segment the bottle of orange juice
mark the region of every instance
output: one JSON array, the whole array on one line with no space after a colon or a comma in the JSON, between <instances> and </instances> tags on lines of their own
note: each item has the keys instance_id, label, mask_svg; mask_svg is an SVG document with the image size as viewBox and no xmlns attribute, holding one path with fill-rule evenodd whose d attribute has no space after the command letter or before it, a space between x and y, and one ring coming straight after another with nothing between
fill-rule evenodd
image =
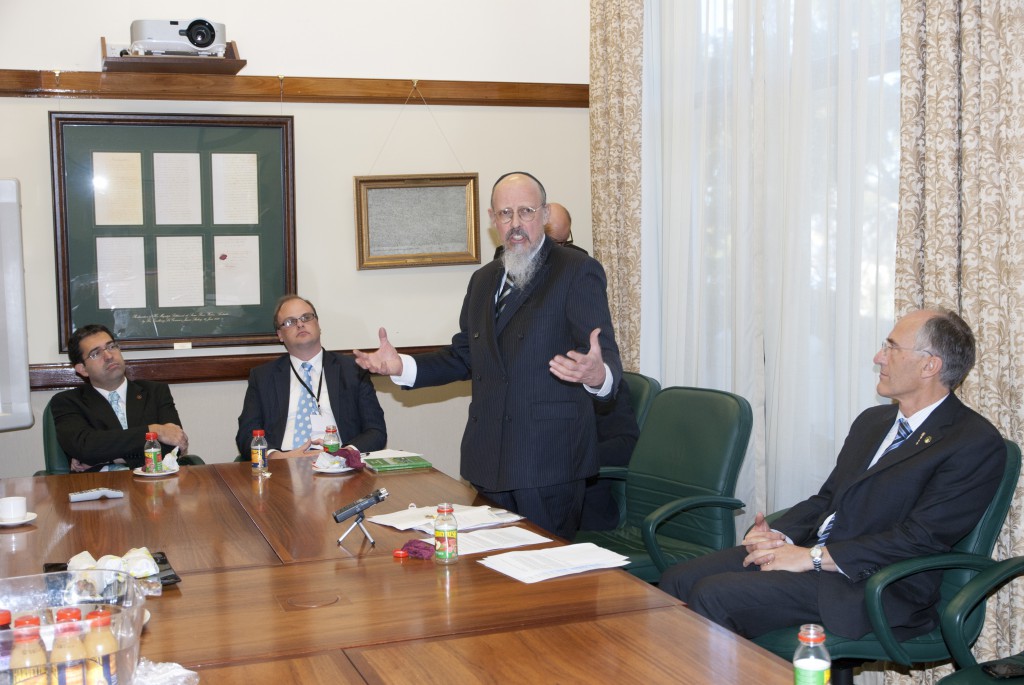
<instances>
[{"instance_id":1,"label":"bottle of orange juice","mask_svg":"<svg viewBox=\"0 0 1024 685\"><path fill-rule=\"evenodd\" d=\"M47 655L40 636L40 617L32 615L16 618L14 625L14 645L10 658L11 680L12 685L48 685Z\"/></svg>"},{"instance_id":2,"label":"bottle of orange juice","mask_svg":"<svg viewBox=\"0 0 1024 685\"><path fill-rule=\"evenodd\" d=\"M57 616L56 633L50 656L50 685L85 685L86 651L80 633L81 610L73 607L58 609Z\"/></svg>"},{"instance_id":3,"label":"bottle of orange juice","mask_svg":"<svg viewBox=\"0 0 1024 685\"><path fill-rule=\"evenodd\" d=\"M118 681L116 663L116 653L119 648L118 641L111 629L111 614L109 610L95 610L86 615L91 628L85 639L85 649L87 657L86 666L86 685L117 685Z\"/></svg>"}]
</instances>

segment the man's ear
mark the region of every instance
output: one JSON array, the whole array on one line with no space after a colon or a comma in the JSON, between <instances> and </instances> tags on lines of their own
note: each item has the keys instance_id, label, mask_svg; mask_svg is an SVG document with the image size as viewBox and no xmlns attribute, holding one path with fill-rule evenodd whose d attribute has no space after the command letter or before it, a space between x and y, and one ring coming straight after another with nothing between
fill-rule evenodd
<instances>
[{"instance_id":1,"label":"man's ear","mask_svg":"<svg viewBox=\"0 0 1024 685\"><path fill-rule=\"evenodd\" d=\"M73 367L78 374L87 379L89 375L83 363L77 363Z\"/></svg>"},{"instance_id":2,"label":"man's ear","mask_svg":"<svg viewBox=\"0 0 1024 685\"><path fill-rule=\"evenodd\" d=\"M923 368L922 373L922 377L934 377L940 375L943 365L943 360L937 356L931 355Z\"/></svg>"}]
</instances>

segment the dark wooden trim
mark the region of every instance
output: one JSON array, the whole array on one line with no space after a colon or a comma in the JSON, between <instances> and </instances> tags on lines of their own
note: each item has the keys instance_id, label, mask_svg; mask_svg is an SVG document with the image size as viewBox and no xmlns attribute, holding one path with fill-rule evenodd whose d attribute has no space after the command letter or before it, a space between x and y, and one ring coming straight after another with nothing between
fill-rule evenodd
<instances>
[{"instance_id":1,"label":"dark wooden trim","mask_svg":"<svg viewBox=\"0 0 1024 685\"><path fill-rule=\"evenodd\" d=\"M589 85L534 83L389 79L370 79L149 73L0 70L0 97L50 97L95 99L216 101L397 104L458 105L588 108L589 104Z\"/></svg>"},{"instance_id":2,"label":"dark wooden trim","mask_svg":"<svg viewBox=\"0 0 1024 685\"><path fill-rule=\"evenodd\" d=\"M127 375L134 380L153 380L172 384L245 380L252 368L277 358L282 352L242 355L213 355L189 357L127 360ZM30 388L34 391L65 389L82 385L84 381L77 374L69 363L30 364ZM400 352L407 354L417 354L436 351L439 346L401 347ZM335 350L342 354L350 354L352 350Z\"/></svg>"}]
</instances>

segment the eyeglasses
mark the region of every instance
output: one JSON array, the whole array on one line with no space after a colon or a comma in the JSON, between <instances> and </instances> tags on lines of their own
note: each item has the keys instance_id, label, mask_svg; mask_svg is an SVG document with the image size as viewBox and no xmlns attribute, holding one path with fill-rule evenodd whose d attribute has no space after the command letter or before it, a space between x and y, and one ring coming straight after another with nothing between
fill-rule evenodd
<instances>
[{"instance_id":1,"label":"eyeglasses","mask_svg":"<svg viewBox=\"0 0 1024 685\"><path fill-rule=\"evenodd\" d=\"M525 223L530 223L535 219L544 205L535 208L527 207L521 207L516 210L509 208L498 210L495 215L499 223L506 224L511 222L515 214L518 214L520 220Z\"/></svg>"},{"instance_id":2,"label":"eyeglasses","mask_svg":"<svg viewBox=\"0 0 1024 685\"><path fill-rule=\"evenodd\" d=\"M97 348L88 353L86 357L89 361L94 361L106 352L114 351L120 349L119 343L115 341L111 341L103 346Z\"/></svg>"},{"instance_id":3,"label":"eyeglasses","mask_svg":"<svg viewBox=\"0 0 1024 685\"><path fill-rule=\"evenodd\" d=\"M563 246L568 245L573 245L573 238L571 228L570 228L568 236L565 240L561 241L554 241L559 245Z\"/></svg>"},{"instance_id":4,"label":"eyeglasses","mask_svg":"<svg viewBox=\"0 0 1024 685\"><path fill-rule=\"evenodd\" d=\"M279 329L284 328L289 328L294 326L300 322L304 324L318 318L316 313L309 312L299 317L290 317L281 322L278 326Z\"/></svg>"},{"instance_id":5,"label":"eyeglasses","mask_svg":"<svg viewBox=\"0 0 1024 685\"><path fill-rule=\"evenodd\" d=\"M927 349L920 349L900 346L893 343L888 340L886 340L881 343L880 351L887 355L894 351L903 351L927 354L927 355L936 356L933 352Z\"/></svg>"}]
</instances>

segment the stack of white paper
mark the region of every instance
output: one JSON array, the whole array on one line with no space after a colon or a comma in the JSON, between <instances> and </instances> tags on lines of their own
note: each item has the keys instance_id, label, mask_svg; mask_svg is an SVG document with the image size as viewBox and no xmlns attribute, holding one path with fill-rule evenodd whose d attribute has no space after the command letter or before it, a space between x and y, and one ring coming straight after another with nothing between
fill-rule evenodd
<instances>
[{"instance_id":1,"label":"stack of white paper","mask_svg":"<svg viewBox=\"0 0 1024 685\"><path fill-rule=\"evenodd\" d=\"M453 504L453 513L457 521L460 532L478 528L505 524L521 520L522 516L505 510L482 506L474 507L465 505ZM412 529L428 533L433 533L433 522L436 507L414 507L392 513L368 517L367 521L381 525L393 527L399 530L407 530Z\"/></svg>"},{"instance_id":2,"label":"stack of white paper","mask_svg":"<svg viewBox=\"0 0 1024 685\"><path fill-rule=\"evenodd\" d=\"M482 559L478 562L499 572L526 583L532 583L556 577L598 569L620 567L629 563L629 558L590 543L582 543L533 551L510 552Z\"/></svg>"}]
</instances>

